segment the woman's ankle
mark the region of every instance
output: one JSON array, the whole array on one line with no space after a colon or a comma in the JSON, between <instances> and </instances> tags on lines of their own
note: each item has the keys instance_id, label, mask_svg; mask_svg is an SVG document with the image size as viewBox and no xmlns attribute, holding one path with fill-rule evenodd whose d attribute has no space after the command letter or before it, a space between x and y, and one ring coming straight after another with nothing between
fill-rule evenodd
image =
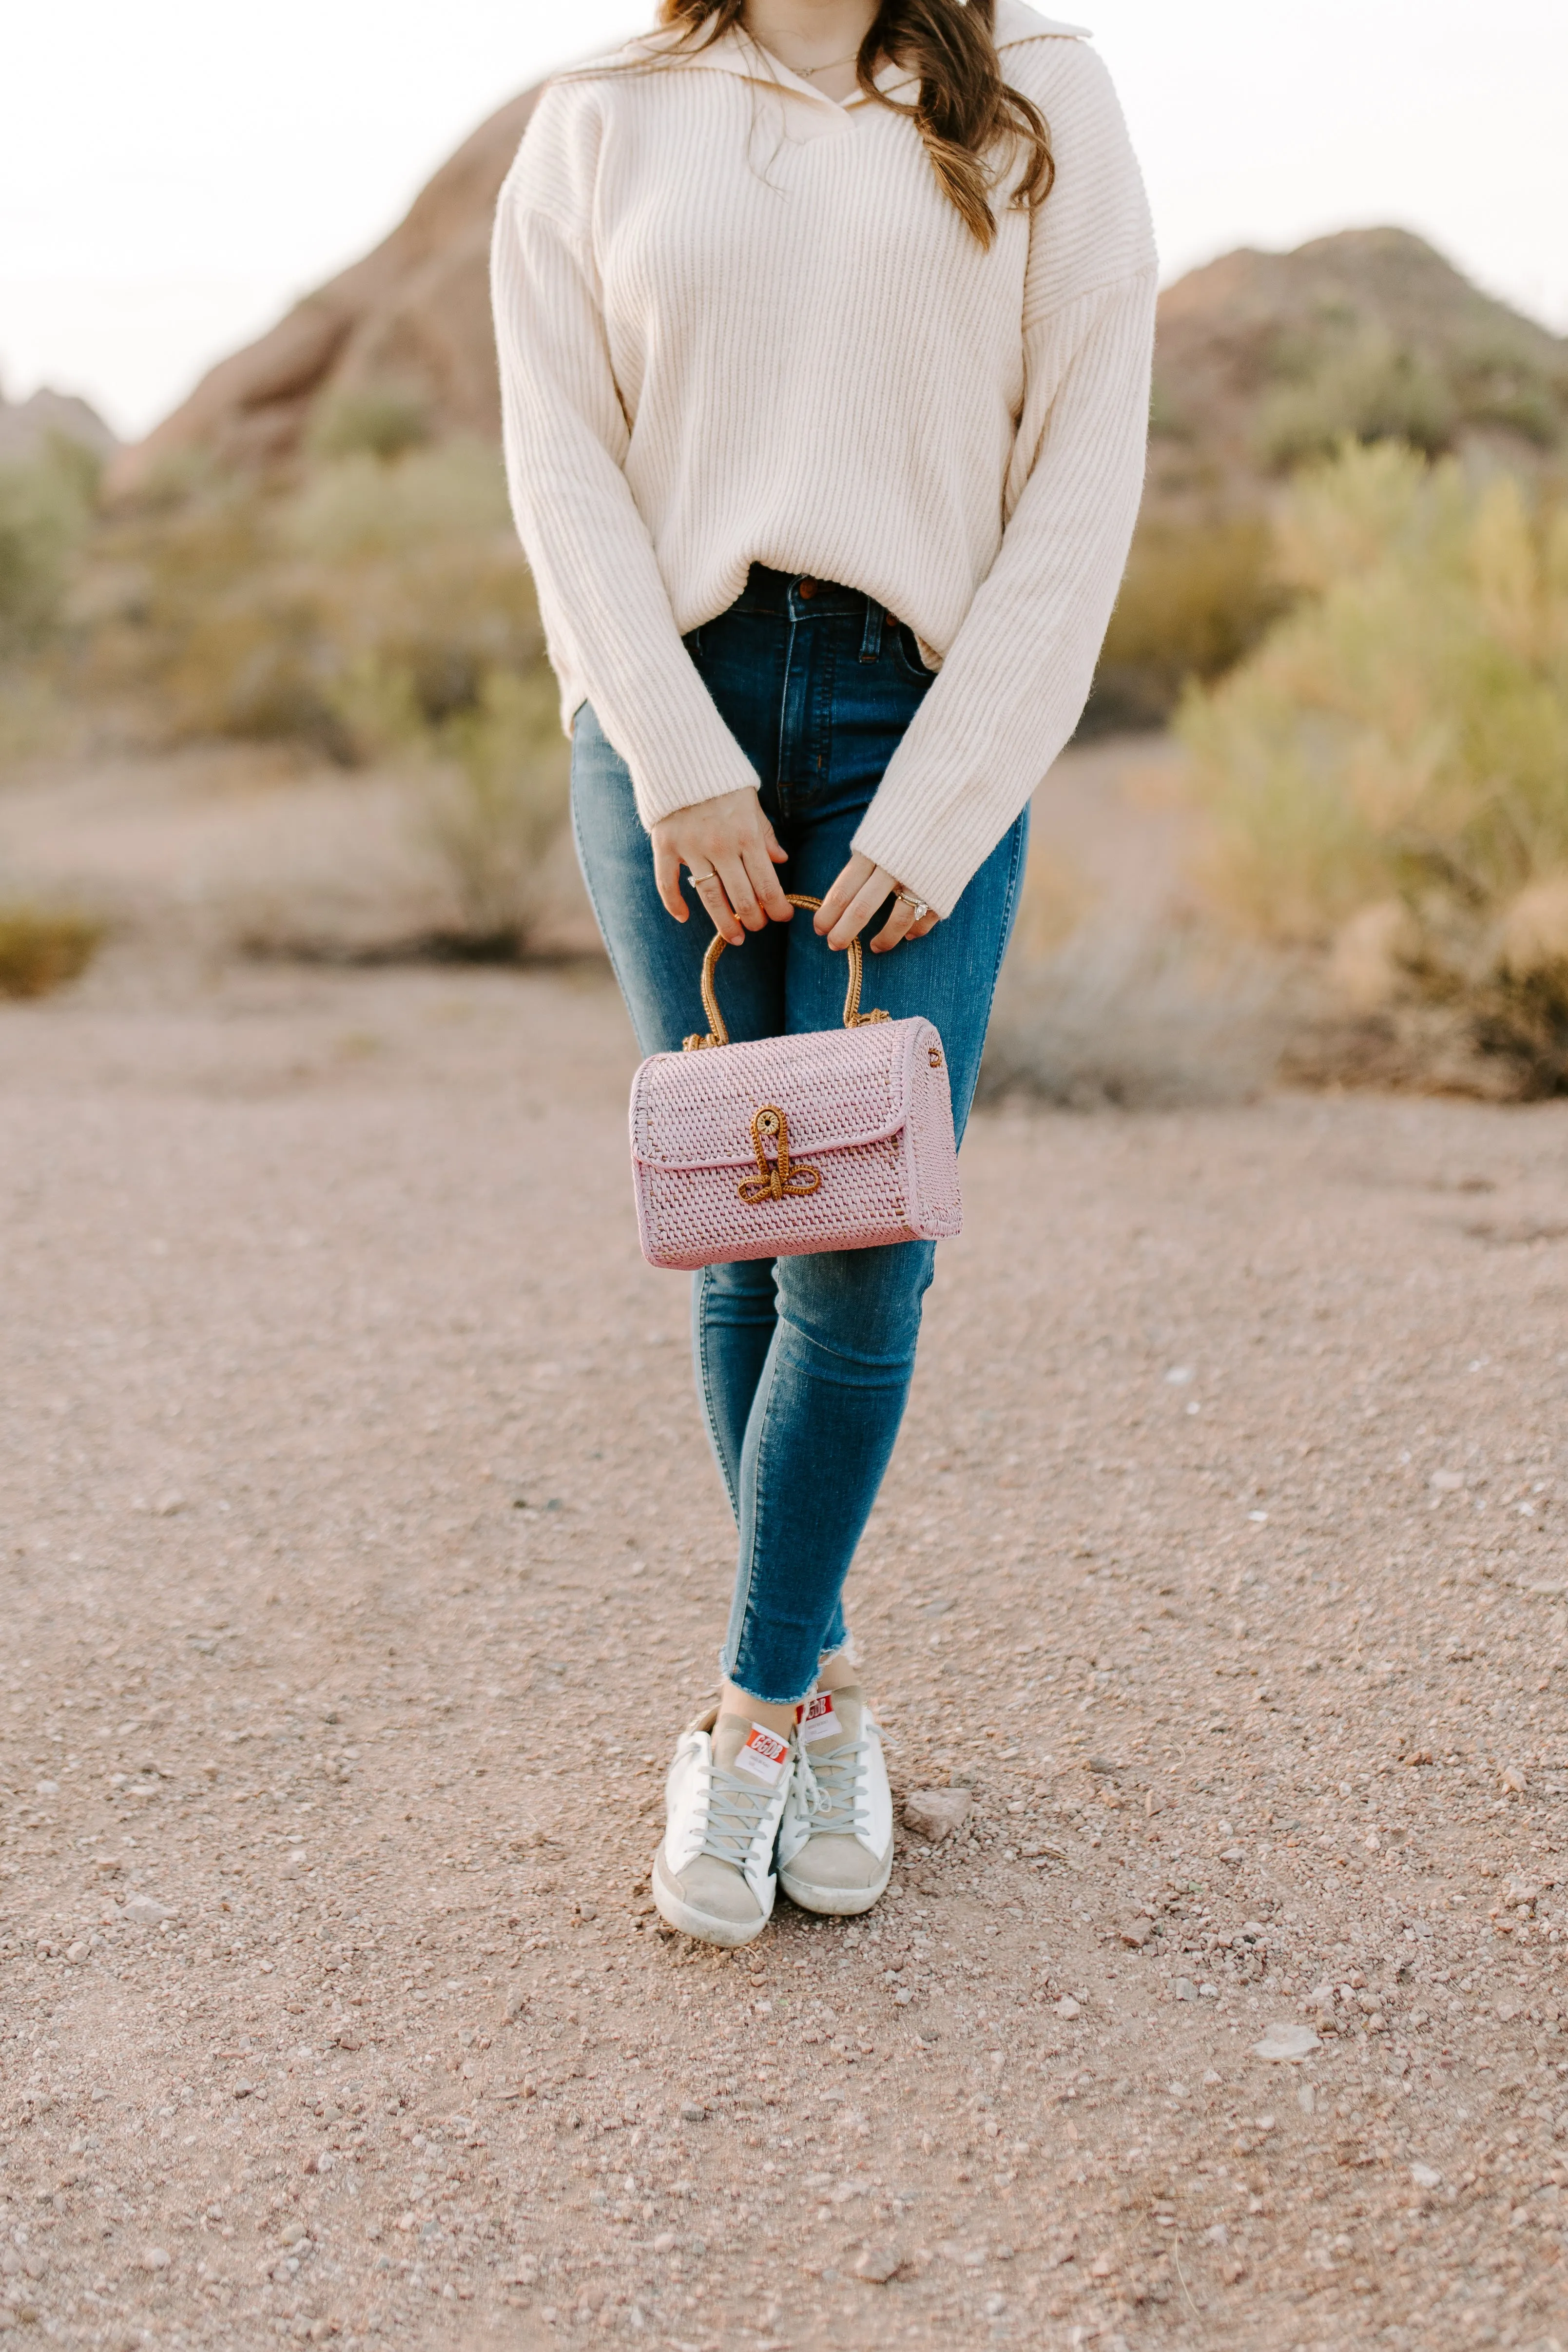
<instances>
[{"instance_id":1,"label":"woman's ankle","mask_svg":"<svg viewBox=\"0 0 1568 2352\"><path fill-rule=\"evenodd\" d=\"M797 1708L791 1705L772 1705L754 1698L727 1680L722 1685L719 1698L719 1713L742 1716L787 1738L793 1731L797 1717Z\"/></svg>"},{"instance_id":2,"label":"woman's ankle","mask_svg":"<svg viewBox=\"0 0 1568 2352\"><path fill-rule=\"evenodd\" d=\"M848 1648L832 1654L821 1661L819 1668L816 1688L822 1690L837 1690L859 1686L862 1677L862 1668Z\"/></svg>"}]
</instances>

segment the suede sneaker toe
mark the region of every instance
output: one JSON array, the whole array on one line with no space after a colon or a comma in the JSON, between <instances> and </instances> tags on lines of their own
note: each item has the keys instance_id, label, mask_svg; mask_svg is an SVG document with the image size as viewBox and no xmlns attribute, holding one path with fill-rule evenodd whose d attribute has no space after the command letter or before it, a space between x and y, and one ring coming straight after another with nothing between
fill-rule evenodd
<instances>
[{"instance_id":1,"label":"suede sneaker toe","mask_svg":"<svg viewBox=\"0 0 1568 2352\"><path fill-rule=\"evenodd\" d=\"M774 1855L779 1828L794 1776L791 1742L743 1717L709 1710L681 1735L666 1782L667 1830L654 1859L650 1880L655 1906L667 1924L700 1940L733 1948L760 1935L772 1912L776 1887Z\"/></svg>"},{"instance_id":2,"label":"suede sneaker toe","mask_svg":"<svg viewBox=\"0 0 1568 2352\"><path fill-rule=\"evenodd\" d=\"M801 1908L823 1915L853 1916L871 1909L886 1888L892 1870L894 1842L892 1801L880 1730L859 1686L818 1693L807 1703L795 1736L795 1770L779 1836L779 1878L788 1897Z\"/></svg>"}]
</instances>

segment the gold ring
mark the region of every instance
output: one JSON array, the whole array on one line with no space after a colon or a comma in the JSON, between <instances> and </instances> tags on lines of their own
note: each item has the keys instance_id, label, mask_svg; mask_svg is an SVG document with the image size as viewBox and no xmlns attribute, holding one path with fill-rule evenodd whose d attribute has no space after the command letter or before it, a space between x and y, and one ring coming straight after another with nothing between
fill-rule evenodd
<instances>
[{"instance_id":1,"label":"gold ring","mask_svg":"<svg viewBox=\"0 0 1568 2352\"><path fill-rule=\"evenodd\" d=\"M711 866L700 875L694 869L688 869L690 878L694 884L698 886L716 877L716 869Z\"/></svg>"},{"instance_id":2,"label":"gold ring","mask_svg":"<svg viewBox=\"0 0 1568 2352\"><path fill-rule=\"evenodd\" d=\"M901 890L896 893L897 899L913 909L915 919L918 921L925 918L931 912L928 904L912 894Z\"/></svg>"}]
</instances>

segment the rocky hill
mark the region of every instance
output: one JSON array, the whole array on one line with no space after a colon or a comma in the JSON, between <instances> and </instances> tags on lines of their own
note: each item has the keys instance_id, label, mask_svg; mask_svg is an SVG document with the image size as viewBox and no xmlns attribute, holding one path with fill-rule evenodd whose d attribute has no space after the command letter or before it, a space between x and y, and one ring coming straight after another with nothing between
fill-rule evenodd
<instances>
[{"instance_id":1,"label":"rocky hill","mask_svg":"<svg viewBox=\"0 0 1568 2352\"><path fill-rule=\"evenodd\" d=\"M1422 239L1396 228L1344 231L1281 255L1240 249L1187 275L1161 297L1150 488L1155 504L1251 501L1260 482L1327 449L1346 432L1361 439L1401 437L1432 453L1482 442L1511 462L1535 466L1568 444L1568 342L1480 291Z\"/></svg>"},{"instance_id":2,"label":"rocky hill","mask_svg":"<svg viewBox=\"0 0 1568 2352\"><path fill-rule=\"evenodd\" d=\"M1239 250L1186 276L1161 297L1147 488L1140 524L1084 725L1089 733L1163 723L1188 679L1218 677L1247 653L1283 606L1285 593L1275 575L1270 511L1281 480L1301 463L1330 453L1343 439L1402 439L1431 454L1456 450L1534 476L1560 476L1568 450L1568 343L1478 289L1421 238L1390 227L1342 232L1284 254Z\"/></svg>"},{"instance_id":3,"label":"rocky hill","mask_svg":"<svg viewBox=\"0 0 1568 2352\"><path fill-rule=\"evenodd\" d=\"M22 402L10 402L0 393L0 463L27 462L39 456L55 438L83 446L98 457L106 458L119 447L115 434L86 400L43 387Z\"/></svg>"},{"instance_id":4,"label":"rocky hill","mask_svg":"<svg viewBox=\"0 0 1568 2352\"><path fill-rule=\"evenodd\" d=\"M368 256L299 302L267 335L214 367L185 402L140 444L123 452L109 477L110 492L132 492L166 459L201 450L226 466L258 466L292 457L327 401L381 392L418 402L432 438L463 431L498 437L498 407L487 289L488 241L494 205L538 94L528 90L507 104L476 131L428 183L398 228Z\"/></svg>"}]
</instances>

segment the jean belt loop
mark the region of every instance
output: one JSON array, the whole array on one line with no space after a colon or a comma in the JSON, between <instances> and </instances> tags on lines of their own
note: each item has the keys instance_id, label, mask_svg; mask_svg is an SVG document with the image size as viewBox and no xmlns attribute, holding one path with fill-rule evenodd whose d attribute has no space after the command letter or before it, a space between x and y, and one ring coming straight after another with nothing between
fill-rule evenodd
<instances>
[{"instance_id":1,"label":"jean belt loop","mask_svg":"<svg viewBox=\"0 0 1568 2352\"><path fill-rule=\"evenodd\" d=\"M884 614L880 604L868 597L866 601L866 613L864 631L859 658L862 663L874 663L880 659L882 635Z\"/></svg>"}]
</instances>

